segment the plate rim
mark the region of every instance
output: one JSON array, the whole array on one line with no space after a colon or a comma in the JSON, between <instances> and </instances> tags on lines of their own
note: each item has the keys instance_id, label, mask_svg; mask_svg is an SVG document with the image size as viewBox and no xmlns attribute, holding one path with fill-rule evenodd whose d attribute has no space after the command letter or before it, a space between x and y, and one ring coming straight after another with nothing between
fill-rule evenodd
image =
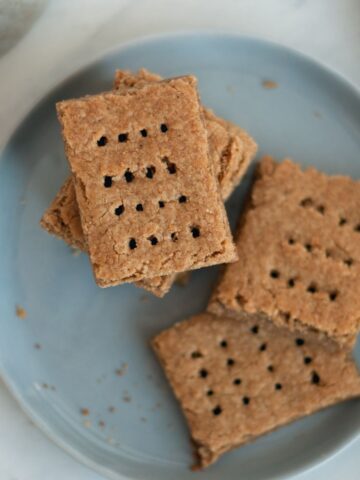
<instances>
[{"instance_id":1,"label":"plate rim","mask_svg":"<svg viewBox=\"0 0 360 480\"><path fill-rule=\"evenodd\" d=\"M3 159L8 147L12 142L18 131L33 113L43 104L58 90L63 86L74 79L85 70L115 54L140 45L169 39L178 40L194 37L202 38L203 41L209 38L220 41L224 40L250 43L291 55L301 62L321 71L328 76L332 77L360 101L360 88L342 73L318 59L297 49L263 37L241 34L214 29L191 29L185 30L166 31L130 38L100 52L83 62L71 73L66 75L54 85L46 90L19 119L15 127L5 140L3 146L0 150L0 165ZM124 477L122 473L115 473L102 464L98 463L74 447L53 430L53 427L46 422L33 407L28 404L16 384L7 373L0 354L0 378L22 411L50 441L86 467L112 480L131 480L129 476ZM325 455L318 459L309 460L306 465L294 467L290 478L286 472L279 474L276 479L294 478L303 473L312 471L339 456L345 450L358 440L360 436L360 429L357 429L333 447L329 447Z\"/></svg>"},{"instance_id":2,"label":"plate rim","mask_svg":"<svg viewBox=\"0 0 360 480\"><path fill-rule=\"evenodd\" d=\"M297 56L299 60L306 62L313 67L322 69L326 73L334 77L360 99L360 85L358 86L344 74L325 62L315 57L296 48L285 45L277 41L253 35L247 35L215 29L203 28L205 29L197 29L166 31L134 37L123 41L100 52L83 62L79 63L79 66L69 74L66 75L49 88L45 90L19 119L17 124L5 139L3 145L0 149L0 163L2 156L18 130L31 114L57 90L77 76L84 70L99 62L103 59L123 50L152 41L162 40L168 38L204 37L221 38L229 40L235 40L255 43L261 46L267 46Z\"/></svg>"}]
</instances>

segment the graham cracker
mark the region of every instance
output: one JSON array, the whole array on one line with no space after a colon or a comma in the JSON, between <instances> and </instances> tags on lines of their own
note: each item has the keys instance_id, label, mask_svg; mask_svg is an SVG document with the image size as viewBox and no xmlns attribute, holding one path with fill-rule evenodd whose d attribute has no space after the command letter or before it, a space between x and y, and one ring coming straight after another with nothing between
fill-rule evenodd
<instances>
[{"instance_id":1,"label":"graham cracker","mask_svg":"<svg viewBox=\"0 0 360 480\"><path fill-rule=\"evenodd\" d=\"M355 341L360 324L360 182L344 176L328 176L311 167L304 171L289 159L277 164L271 157L265 157L261 162L247 209L242 218L237 238L238 262L226 268L224 274L215 290L208 308L211 312L240 318L245 313L255 315L261 312L278 325L283 325L293 330L314 332L347 348L351 348Z\"/></svg>"},{"instance_id":2,"label":"graham cracker","mask_svg":"<svg viewBox=\"0 0 360 480\"><path fill-rule=\"evenodd\" d=\"M49 233L63 239L68 244L83 251L87 251L87 248L82 229L80 215L76 199L75 189L72 180L71 175L65 182L43 215L40 221L41 226Z\"/></svg>"},{"instance_id":3,"label":"graham cracker","mask_svg":"<svg viewBox=\"0 0 360 480\"><path fill-rule=\"evenodd\" d=\"M72 172L83 229L97 283L104 287L231 261L236 258L226 214L208 156L207 134L202 120L195 78L188 76L145 85L141 87L59 102L57 108L67 155Z\"/></svg>"},{"instance_id":4,"label":"graham cracker","mask_svg":"<svg viewBox=\"0 0 360 480\"><path fill-rule=\"evenodd\" d=\"M242 321L203 313L180 323L161 333L153 341L153 346L187 421L197 454L195 469L206 467L214 462L224 453L234 448L254 440L258 437L291 422L335 403L360 395L360 377L355 364L345 351L336 347L328 349L316 339L297 335L262 318L243 315Z\"/></svg>"},{"instance_id":5,"label":"graham cracker","mask_svg":"<svg viewBox=\"0 0 360 480\"><path fill-rule=\"evenodd\" d=\"M208 135L209 151L210 158L213 163L213 168L219 182L221 193L225 202L237 185L241 180L257 150L256 143L245 131L233 124L217 116L209 109L203 107L203 112ZM70 177L69 177L41 219L41 225L48 232L61 238L71 245L86 251L87 249L83 236L81 225L80 215L76 201L75 191ZM114 89L122 90L136 86L140 87L149 82L156 82L163 79L159 76L144 69L140 69L136 74L125 70L117 70L115 76ZM155 277L136 282L137 285L160 297L164 296L173 285L176 275Z\"/></svg>"}]
</instances>

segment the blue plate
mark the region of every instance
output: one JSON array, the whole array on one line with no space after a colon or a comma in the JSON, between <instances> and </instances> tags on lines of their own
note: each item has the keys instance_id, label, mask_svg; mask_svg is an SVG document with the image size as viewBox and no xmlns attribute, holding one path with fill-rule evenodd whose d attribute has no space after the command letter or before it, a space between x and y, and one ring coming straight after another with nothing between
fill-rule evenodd
<instances>
[{"instance_id":1,"label":"blue plate","mask_svg":"<svg viewBox=\"0 0 360 480\"><path fill-rule=\"evenodd\" d=\"M2 376L26 412L52 439L90 466L114 479L194 479L188 468L192 460L187 430L180 412L149 346L149 339L164 328L204 308L217 274L217 269L207 269L194 273L188 287L176 287L162 301L130 285L102 290L96 287L86 255L74 256L70 248L41 230L38 224L41 215L68 174L54 105L57 100L110 89L115 68L146 67L167 77L192 72L198 77L203 103L251 132L260 145L260 154L269 153L277 157L290 156L305 165L313 165L329 173L343 173L360 178L360 97L358 92L343 79L313 61L285 48L257 40L225 35L193 34L165 36L142 40L122 47L86 68L58 87L35 108L19 127L0 159L0 256L0 315L2 327L0 338L0 367ZM322 460L337 451L357 435L360 429L360 402L352 401L325 411L289 426L229 454L206 473L206 479L262 479L287 477ZM246 181L227 204L232 223L238 217L243 197L248 187ZM16 305L22 306L28 312L25 320L16 316ZM275 81L278 88L264 88L263 80ZM81 415L81 409L88 409L88 416Z\"/></svg>"}]
</instances>

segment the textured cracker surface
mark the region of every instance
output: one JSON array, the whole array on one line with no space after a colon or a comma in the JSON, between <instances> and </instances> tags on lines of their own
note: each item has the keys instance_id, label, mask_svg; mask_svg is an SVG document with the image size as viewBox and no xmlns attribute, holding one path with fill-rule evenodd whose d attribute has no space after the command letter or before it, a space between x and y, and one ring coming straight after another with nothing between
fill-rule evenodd
<instances>
[{"instance_id":1,"label":"textured cracker surface","mask_svg":"<svg viewBox=\"0 0 360 480\"><path fill-rule=\"evenodd\" d=\"M115 93L111 92L57 103L59 119L62 125L66 152L71 168L81 217L81 222L97 282L101 286L105 286L232 261L236 258L226 215L208 157L207 134L201 117L195 78L183 77ZM104 186L104 177L111 177L112 183L110 189ZM173 175L168 170L169 163L177 166ZM103 137L107 138L105 146L98 146L98 141ZM126 141L117 141L120 134L126 137ZM144 128L147 132L146 139L140 134ZM165 208L159 208L159 202L164 202ZM137 205L141 205L142 211L136 211ZM161 125L166 125L166 131L161 130ZM187 201L180 202L185 196Z\"/></svg>"},{"instance_id":2,"label":"textured cracker surface","mask_svg":"<svg viewBox=\"0 0 360 480\"><path fill-rule=\"evenodd\" d=\"M243 318L243 321L204 313L178 324L157 336L153 341L153 346L186 418L198 455L197 468L205 467L217 460L226 451L250 441L283 425L337 402L360 395L360 378L355 364L341 348L325 349L322 344L303 335L298 346L299 337L286 329L280 328L268 321Z\"/></svg>"},{"instance_id":3,"label":"textured cracker surface","mask_svg":"<svg viewBox=\"0 0 360 480\"><path fill-rule=\"evenodd\" d=\"M236 316L244 312L253 314L262 312L279 325L286 325L293 329L311 329L347 347L352 347L360 325L360 182L341 176L328 176L312 168L302 171L299 166L288 159L278 165L269 157L265 157L261 163L248 207L242 219L237 240L239 260L226 269L209 305L209 310L215 313Z\"/></svg>"}]
</instances>

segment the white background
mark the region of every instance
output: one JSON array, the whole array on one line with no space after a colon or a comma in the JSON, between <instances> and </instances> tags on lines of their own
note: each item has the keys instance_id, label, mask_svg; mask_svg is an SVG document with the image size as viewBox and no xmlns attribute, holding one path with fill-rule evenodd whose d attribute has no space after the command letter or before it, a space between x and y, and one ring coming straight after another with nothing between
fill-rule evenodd
<instances>
[{"instance_id":1,"label":"white background","mask_svg":"<svg viewBox=\"0 0 360 480\"><path fill-rule=\"evenodd\" d=\"M169 31L202 29L223 31L261 37L285 44L312 56L336 70L360 87L360 0L52 0L47 3L44 11L26 35L10 50L0 57L0 125L0 149L4 146L10 134L29 109L50 89L71 73L109 49L123 42L139 36ZM53 444L25 417L0 380L0 480L101 480L100 476L79 464ZM358 480L360 476L360 438L350 446L328 461L297 478L304 480ZM4 44L12 41L12 36L22 29L24 19L18 4L25 3L27 20L31 17L31 4L41 2L0 0L0 56ZM10 18L11 28L6 30L7 18ZM11 15L19 13L19 21Z\"/></svg>"}]
</instances>

